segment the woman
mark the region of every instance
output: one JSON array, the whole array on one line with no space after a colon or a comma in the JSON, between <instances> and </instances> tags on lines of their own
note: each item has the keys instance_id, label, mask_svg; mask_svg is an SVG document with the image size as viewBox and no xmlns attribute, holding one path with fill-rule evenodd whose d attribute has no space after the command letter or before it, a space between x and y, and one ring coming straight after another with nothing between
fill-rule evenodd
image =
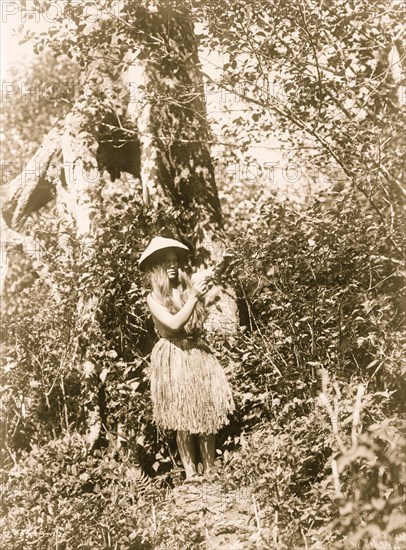
<instances>
[{"instance_id":1,"label":"woman","mask_svg":"<svg viewBox=\"0 0 406 550\"><path fill-rule=\"evenodd\" d=\"M149 271L152 290L146 299L157 331L160 337L151 354L151 393L155 422L160 428L177 430L176 440L180 456L188 481L198 480L194 442L194 435L197 434L202 464L205 474L210 474L215 461L215 434L228 420L227 416L235 409L230 387L221 366L201 337L206 314L203 299L209 287L209 282L225 265L229 256L225 255L223 262L216 267L195 274L191 278L179 267L189 251L185 245L173 239L154 237L138 261L140 269Z\"/></svg>"}]
</instances>

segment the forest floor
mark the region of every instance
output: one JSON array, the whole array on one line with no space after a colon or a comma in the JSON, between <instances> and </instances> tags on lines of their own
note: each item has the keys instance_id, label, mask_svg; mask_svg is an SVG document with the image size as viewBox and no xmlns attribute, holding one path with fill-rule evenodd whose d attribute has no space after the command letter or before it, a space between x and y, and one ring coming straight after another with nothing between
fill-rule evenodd
<instances>
[{"instance_id":1,"label":"forest floor","mask_svg":"<svg viewBox=\"0 0 406 550\"><path fill-rule=\"evenodd\" d=\"M172 490L164 504L157 512L157 521L164 521L169 517L178 521L179 526L183 521L196 528L196 532L204 533L205 539L195 547L210 550L240 550L252 547L260 549L270 548L266 543L264 537L269 538L269 530L260 528L260 515L253 495L248 487L238 490L230 491L226 493L218 482L204 482L197 484L186 483L176 487Z\"/></svg>"}]
</instances>

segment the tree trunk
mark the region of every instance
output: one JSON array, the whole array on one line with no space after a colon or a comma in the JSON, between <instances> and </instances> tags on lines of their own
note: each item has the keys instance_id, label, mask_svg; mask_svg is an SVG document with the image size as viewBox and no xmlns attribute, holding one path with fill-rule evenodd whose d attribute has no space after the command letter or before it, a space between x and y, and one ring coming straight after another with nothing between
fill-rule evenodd
<instances>
[{"instance_id":1,"label":"tree trunk","mask_svg":"<svg viewBox=\"0 0 406 550\"><path fill-rule=\"evenodd\" d=\"M124 77L132 92L128 110L130 116L138 128L141 147L141 175L144 199L151 208L163 205L180 209L184 212L183 226L178 228L183 238L189 238L196 254L196 264L202 267L208 259L217 263L225 249L226 238L223 231L222 218L210 153L211 136L207 118L203 80L197 50L197 44L192 23L185 6L177 6L176 11L169 5L163 5L158 11L145 9L138 11L138 17L142 19L142 26L148 33L148 40L140 46L136 60L129 63L129 68ZM205 329L229 336L238 329L238 313L234 289L217 285L212 289L207 297L209 313ZM153 232L165 231L164 227L153 227Z\"/></svg>"},{"instance_id":2,"label":"tree trunk","mask_svg":"<svg viewBox=\"0 0 406 550\"><path fill-rule=\"evenodd\" d=\"M21 228L29 215L44 206L55 196L53 182L55 175L55 168L61 164L61 136L63 131L63 127L60 123L53 127L44 139L41 146L26 166L21 167L22 169L21 173L9 183L6 186L7 199L3 205L2 211L4 219L9 227L17 230Z\"/></svg>"}]
</instances>

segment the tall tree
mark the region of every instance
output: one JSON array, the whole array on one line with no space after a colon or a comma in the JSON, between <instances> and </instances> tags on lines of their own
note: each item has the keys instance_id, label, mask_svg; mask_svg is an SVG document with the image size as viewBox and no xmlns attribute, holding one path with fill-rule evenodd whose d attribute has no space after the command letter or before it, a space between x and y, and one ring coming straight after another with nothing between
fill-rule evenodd
<instances>
[{"instance_id":1,"label":"tall tree","mask_svg":"<svg viewBox=\"0 0 406 550\"><path fill-rule=\"evenodd\" d=\"M129 174L143 199L145 209L152 211L164 208L174 216L168 228L158 216L150 229L150 235L168 232L190 244L196 253L197 264L218 260L224 247L225 237L209 147L210 130L207 123L203 92L203 84L190 10L183 4L176 2L142 2L129 0L119 5L115 2L106 2L102 9L94 2L66 3L58 18L58 26L52 28L46 36L37 37L37 48L51 47L57 55L62 50L83 68L80 78L81 92L64 120L59 120L44 138L42 144L25 169L8 184L9 196L3 208L3 216L11 230L24 231L24 223L32 213L38 211L55 198L61 222L75 226L76 237L83 246L84 254L92 255L92 244L98 229L98 198L104 187L127 186ZM216 292L215 322L232 333L237 323L237 309L233 290L217 287ZM100 435L103 414L100 393L88 389L93 396L89 411L89 443L94 444ZM83 292L78 299L78 324L96 312L99 303L96 290L92 295ZM87 343L85 335L82 341L83 359L92 360L86 354ZM38 8L46 10L50 5L44 1Z\"/></svg>"}]
</instances>

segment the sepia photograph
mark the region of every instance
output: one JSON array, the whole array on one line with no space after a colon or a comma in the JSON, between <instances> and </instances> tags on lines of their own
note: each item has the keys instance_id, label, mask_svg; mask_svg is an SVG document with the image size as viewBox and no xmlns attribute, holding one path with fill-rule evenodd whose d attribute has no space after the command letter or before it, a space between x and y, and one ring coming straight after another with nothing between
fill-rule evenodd
<instances>
[{"instance_id":1,"label":"sepia photograph","mask_svg":"<svg viewBox=\"0 0 406 550\"><path fill-rule=\"evenodd\" d=\"M405 179L406 77L405 0L0 0L1 18L1 228L0 475L1 490L0 549L5 550L404 550L406 546L406 183Z\"/></svg>"}]
</instances>

